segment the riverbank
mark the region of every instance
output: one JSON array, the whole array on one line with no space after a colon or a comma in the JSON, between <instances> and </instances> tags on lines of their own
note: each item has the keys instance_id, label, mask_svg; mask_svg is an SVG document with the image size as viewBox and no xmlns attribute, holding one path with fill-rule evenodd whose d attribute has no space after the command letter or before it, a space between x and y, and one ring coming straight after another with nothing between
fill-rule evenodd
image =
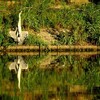
<instances>
[{"instance_id":1,"label":"riverbank","mask_svg":"<svg viewBox=\"0 0 100 100\"><path fill-rule=\"evenodd\" d=\"M92 3L80 5L74 5L66 4L63 2L58 5L62 6L56 9L56 5L51 2L52 1L45 2L41 1L40 3L37 3L37 1L34 1L30 6L30 2L26 1L28 2L22 2L22 7L20 8L20 5L16 4L10 7L9 8L4 5L3 9L1 10L3 11L5 10L9 12L10 13L7 13L3 12L0 16L0 26L1 24L0 31L0 45L8 47L14 45L12 46L16 46L17 42L10 36L9 35L9 31L11 30L15 30L18 23L18 15L20 11L18 10L21 9L22 9L22 17L21 15L22 22L21 27L22 25L22 31L28 31L28 36L23 43L23 45L41 45L46 47L46 46L50 45L85 45L83 46L92 45L99 45L100 47L100 26L99 28L100 22L100 17L99 9L100 11L100 6L98 3L97 5ZM46 48L46 52L47 50L49 48ZM52 49L53 48L49 49L52 50ZM54 7L51 6L53 5ZM65 48L64 46L62 48L64 47Z\"/></svg>"},{"instance_id":2,"label":"riverbank","mask_svg":"<svg viewBox=\"0 0 100 100\"><path fill-rule=\"evenodd\" d=\"M62 56L71 55L79 56L86 57L94 55L96 55L100 54L100 50L99 52L95 51L93 52L50 52L47 54L54 56L58 55L56 56L61 56L64 55ZM41 52L7 52L8 55L19 56L31 56L35 55L33 56L40 55L45 55L45 53L43 52L39 53ZM0 55L3 55L3 53L0 53Z\"/></svg>"},{"instance_id":3,"label":"riverbank","mask_svg":"<svg viewBox=\"0 0 100 100\"><path fill-rule=\"evenodd\" d=\"M48 52L57 51L55 52L59 51L57 52L68 51L72 51L76 52L77 51L82 51L80 52L85 51L89 52L92 51L100 51L100 46L89 45L87 46L73 45L52 45L44 46L38 45L40 46L11 46L5 47L1 46L0 49L1 52L26 52L24 51L28 52L32 52L37 51L42 52L43 51Z\"/></svg>"}]
</instances>

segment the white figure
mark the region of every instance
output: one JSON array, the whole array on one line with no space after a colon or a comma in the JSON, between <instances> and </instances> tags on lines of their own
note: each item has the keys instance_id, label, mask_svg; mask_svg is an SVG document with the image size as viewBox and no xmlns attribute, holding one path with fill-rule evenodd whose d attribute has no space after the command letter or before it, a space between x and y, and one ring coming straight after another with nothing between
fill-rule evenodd
<instances>
[{"instance_id":1,"label":"white figure","mask_svg":"<svg viewBox=\"0 0 100 100\"><path fill-rule=\"evenodd\" d=\"M22 33L21 26L21 18L22 10L19 14L18 27L16 31L17 38L18 44L21 42Z\"/></svg>"},{"instance_id":2,"label":"white figure","mask_svg":"<svg viewBox=\"0 0 100 100\"><path fill-rule=\"evenodd\" d=\"M18 45L19 45L23 44L24 40L28 35L28 32L26 31L22 31L21 24L21 17L22 11L21 11L18 16L18 18L19 18L17 27L15 31L10 31L9 33L11 38L12 37L17 43L18 41Z\"/></svg>"},{"instance_id":3,"label":"white figure","mask_svg":"<svg viewBox=\"0 0 100 100\"><path fill-rule=\"evenodd\" d=\"M18 30L21 37L22 28L21 30L21 18L22 10L19 14L19 18L18 25Z\"/></svg>"},{"instance_id":4,"label":"white figure","mask_svg":"<svg viewBox=\"0 0 100 100\"><path fill-rule=\"evenodd\" d=\"M15 70L15 71L17 74L18 83L18 87L21 91L20 81L21 83L21 71L23 70L27 70L28 69L28 65L26 64L21 56L18 56L18 59L14 59L16 60L10 64L9 69L10 70Z\"/></svg>"}]
</instances>

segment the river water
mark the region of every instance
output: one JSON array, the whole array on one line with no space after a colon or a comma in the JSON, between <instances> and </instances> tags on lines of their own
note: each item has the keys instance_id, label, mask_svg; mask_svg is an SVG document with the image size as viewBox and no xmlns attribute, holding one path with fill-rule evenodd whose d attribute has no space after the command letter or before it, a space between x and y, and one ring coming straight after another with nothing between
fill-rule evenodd
<instances>
[{"instance_id":1,"label":"river water","mask_svg":"<svg viewBox=\"0 0 100 100\"><path fill-rule=\"evenodd\" d=\"M35 53L31 55L19 55L9 54L1 55L0 58L0 100L100 100L100 56L99 54L91 53L61 53L63 54L57 53Z\"/></svg>"}]
</instances>

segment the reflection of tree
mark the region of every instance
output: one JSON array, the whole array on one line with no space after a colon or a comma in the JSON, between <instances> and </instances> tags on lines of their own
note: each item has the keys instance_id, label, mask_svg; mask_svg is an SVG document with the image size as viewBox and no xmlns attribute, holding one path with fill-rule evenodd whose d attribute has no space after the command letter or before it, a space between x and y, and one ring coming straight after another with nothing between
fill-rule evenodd
<instances>
[{"instance_id":1,"label":"reflection of tree","mask_svg":"<svg viewBox=\"0 0 100 100\"><path fill-rule=\"evenodd\" d=\"M23 77L21 77L21 88L23 91L23 93L27 91L28 91L27 95L31 97L33 92L34 96L38 98L39 97L44 98L46 97L51 99L52 98L57 98L63 100L62 98L64 98L66 100L70 100L70 97L72 97L72 99L79 98L79 97L89 99L91 96L91 94L93 99L93 95L91 93L95 94L95 98L99 98L97 97L96 97L99 92L100 80L100 68L99 70L100 62L100 57L99 55L97 56L94 55L90 57L75 56L69 55L71 56L59 56L53 57L56 59L51 60L51 61L43 70L41 67L37 66L42 63L39 62L45 61L42 59L46 59L49 57L41 56L39 59L39 56L31 57L26 56L25 59L28 61L26 62L31 63L32 67L30 65L29 67L29 71L23 75L25 76ZM9 69L13 71L15 77L15 70L18 76L18 69L19 71L19 75L21 75L21 73L19 69L18 67L20 66L24 66L23 68L19 68L22 70L27 70L27 64L24 61L22 57L18 56L15 60L10 63ZM4 73L3 78L0 78L1 79L5 78L4 77L9 81L10 72L9 71L6 66L6 68L3 70L5 74ZM6 56L7 57L1 57L0 62L1 63L0 66L2 66L7 65L8 57ZM1 64L4 59L5 58L5 64ZM35 65L38 63L38 64L35 68L34 65L34 60L35 62L36 60ZM20 64L19 66L19 62L25 63L26 64ZM31 62L28 62L30 60L31 58ZM4 84L8 83L7 82L3 83ZM30 69L32 68L33 67L33 68L31 71ZM13 65L12 67L10 66ZM12 60L11 58L10 60ZM14 87L13 85L12 87Z\"/></svg>"},{"instance_id":2,"label":"reflection of tree","mask_svg":"<svg viewBox=\"0 0 100 100\"><path fill-rule=\"evenodd\" d=\"M6 79L4 78L9 79L10 72L9 71L7 68L7 63L9 60L9 56L7 55L2 55L4 56L0 56L0 79Z\"/></svg>"},{"instance_id":3,"label":"reflection of tree","mask_svg":"<svg viewBox=\"0 0 100 100\"><path fill-rule=\"evenodd\" d=\"M89 85L92 86L92 84L88 84L94 81L92 77L97 77L95 76L96 74L94 73L98 73L95 69L97 68L91 69L93 71L88 70L88 72L86 72L85 72L84 68L89 65L92 58L91 57L87 58L85 58L77 56L70 56L72 57L66 56L59 56L59 57L55 59L48 65L46 65L45 69L42 69L38 67L28 73L28 75L26 75L22 82L23 82L23 88L30 90L28 91L33 91L34 89L34 93L38 94L38 96L42 95L43 96L49 97L51 95L48 93L52 93L53 96L52 97L56 95L58 99L59 98L62 97L60 98L70 99L70 97L75 98L87 98L85 99L94 98L90 95L90 91L86 91L89 89L87 88ZM95 61L92 61L93 66L97 65ZM93 75L90 80L89 78L91 75L87 73L90 73L90 71ZM72 67L72 70L69 70L70 66ZM79 69L83 70L81 74ZM96 86L94 86L90 88L92 88L92 89ZM88 74L86 76L86 73ZM88 78L88 82L87 80ZM62 66L63 65L65 66ZM60 70L57 70L58 69ZM80 74L77 74L78 73ZM100 85L100 82L99 83Z\"/></svg>"},{"instance_id":4,"label":"reflection of tree","mask_svg":"<svg viewBox=\"0 0 100 100\"><path fill-rule=\"evenodd\" d=\"M57 58L57 56L52 56L49 54L45 54L47 55L41 55L31 56L25 57L25 61L27 62L30 67L31 68L35 67L46 68L46 66L48 66L53 60Z\"/></svg>"},{"instance_id":5,"label":"reflection of tree","mask_svg":"<svg viewBox=\"0 0 100 100\"><path fill-rule=\"evenodd\" d=\"M10 62L8 61L11 60L11 57L7 55L1 55L0 58L0 96L3 91L6 91L8 90L6 89L11 90L12 90L13 86L13 85L14 84L10 83L11 74L7 66L9 65L6 63ZM8 100L10 98L9 95L5 94L5 92L4 93L3 97L4 95L5 99L7 97Z\"/></svg>"}]
</instances>

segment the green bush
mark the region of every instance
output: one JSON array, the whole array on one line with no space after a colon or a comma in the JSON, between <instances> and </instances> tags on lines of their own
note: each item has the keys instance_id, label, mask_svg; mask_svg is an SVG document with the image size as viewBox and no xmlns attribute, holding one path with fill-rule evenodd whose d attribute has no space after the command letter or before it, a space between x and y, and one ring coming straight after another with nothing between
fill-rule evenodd
<instances>
[{"instance_id":1,"label":"green bush","mask_svg":"<svg viewBox=\"0 0 100 100\"><path fill-rule=\"evenodd\" d=\"M63 18L61 15L61 19L63 19L62 23L61 23L63 27L68 28L66 29L70 30L70 32L62 33L59 35L59 40L60 40L62 44L77 44L77 43L81 44L83 40L84 41L93 44L100 45L100 26L99 28L100 22L100 7L99 5L91 4L86 4L88 5L83 5L77 8L78 9L73 8L75 9L68 9L64 11L61 11L64 13L60 14L64 16Z\"/></svg>"},{"instance_id":2,"label":"green bush","mask_svg":"<svg viewBox=\"0 0 100 100\"><path fill-rule=\"evenodd\" d=\"M86 31L88 34L89 39L91 39L91 41L87 40L90 42L92 42L92 44L95 44L100 45L100 26L99 28L100 22L100 5L96 5L90 4L92 5L87 5L85 9L84 9L86 14L85 19L86 17Z\"/></svg>"},{"instance_id":3,"label":"green bush","mask_svg":"<svg viewBox=\"0 0 100 100\"><path fill-rule=\"evenodd\" d=\"M48 44L41 39L41 38L35 35L31 35L31 33L27 38L24 43L26 45L44 45L44 46Z\"/></svg>"}]
</instances>

